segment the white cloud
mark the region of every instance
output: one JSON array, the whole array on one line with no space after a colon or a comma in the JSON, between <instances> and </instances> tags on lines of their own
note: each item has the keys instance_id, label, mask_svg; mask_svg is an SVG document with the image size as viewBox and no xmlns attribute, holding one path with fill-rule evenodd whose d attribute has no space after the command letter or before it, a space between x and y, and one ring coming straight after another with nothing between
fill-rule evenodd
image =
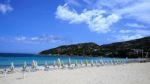
<instances>
[{"instance_id":1,"label":"white cloud","mask_svg":"<svg viewBox=\"0 0 150 84\"><path fill-rule=\"evenodd\" d=\"M146 30L138 29L133 31L136 32L134 33L140 34L144 36L150 36L150 30Z\"/></svg>"},{"instance_id":2,"label":"white cloud","mask_svg":"<svg viewBox=\"0 0 150 84\"><path fill-rule=\"evenodd\" d=\"M33 40L39 40L39 37L31 37L31 40L35 41Z\"/></svg>"},{"instance_id":3,"label":"white cloud","mask_svg":"<svg viewBox=\"0 0 150 84\"><path fill-rule=\"evenodd\" d=\"M62 42L70 42L68 40L63 38L59 36L49 35L41 35L39 36L25 36L11 37L0 37L0 43L1 41L5 41L9 42L7 41L12 42L17 42L30 43L49 43Z\"/></svg>"},{"instance_id":4,"label":"white cloud","mask_svg":"<svg viewBox=\"0 0 150 84\"><path fill-rule=\"evenodd\" d=\"M128 40L138 39L144 37L143 35L139 34L129 35L126 34L122 35L116 36L117 40L122 41L130 41Z\"/></svg>"},{"instance_id":5,"label":"white cloud","mask_svg":"<svg viewBox=\"0 0 150 84\"><path fill-rule=\"evenodd\" d=\"M136 2L140 0L98 0L95 2L97 7L100 8L104 8L104 7L112 10L115 9L119 9L129 5L130 4L134 4L132 3Z\"/></svg>"},{"instance_id":6,"label":"white cloud","mask_svg":"<svg viewBox=\"0 0 150 84\"><path fill-rule=\"evenodd\" d=\"M130 38L137 37L146 36L150 35L149 32L150 32L148 28L150 23L150 0L76 0L76 2L82 4L82 9L84 5L86 7L83 11L81 10L75 10L74 6L65 4L66 5L60 5L57 7L56 16L57 18L62 20L67 21L71 24L79 24L83 23L88 25L89 29L94 32L101 33L108 33L109 31L114 32L112 31L116 31L116 33L120 33L117 35L119 35ZM118 25L127 28L123 30L117 28L118 24L117 25L113 25L118 22L121 21L125 24L123 25ZM133 23L130 23L131 22ZM131 29L132 28L134 29ZM114 29L116 30L113 30Z\"/></svg>"},{"instance_id":7,"label":"white cloud","mask_svg":"<svg viewBox=\"0 0 150 84\"><path fill-rule=\"evenodd\" d=\"M99 0L94 3L96 3L96 7L102 9L108 10L110 12L114 12L124 17L125 18L132 18L141 22L147 23L150 24L150 0Z\"/></svg>"},{"instance_id":8,"label":"white cloud","mask_svg":"<svg viewBox=\"0 0 150 84\"><path fill-rule=\"evenodd\" d=\"M89 5L92 3L91 0L84 0L82 1Z\"/></svg>"},{"instance_id":9,"label":"white cloud","mask_svg":"<svg viewBox=\"0 0 150 84\"><path fill-rule=\"evenodd\" d=\"M61 5L57 7L56 16L57 18L65 21L70 21L68 22L72 24L75 23L84 23L88 25L90 30L98 33L105 33L109 31L111 26L115 23L119 21L120 20L120 16L116 15L118 14L113 14L113 13L106 16L103 14L106 14L106 11L102 10L95 9L91 10L86 10L86 9L81 12L83 13L78 13L73 9L74 10L70 10L67 4L66 4L62 6Z\"/></svg>"},{"instance_id":10,"label":"white cloud","mask_svg":"<svg viewBox=\"0 0 150 84\"><path fill-rule=\"evenodd\" d=\"M142 25L143 24L131 23L127 23L126 26L136 28L146 28L146 26Z\"/></svg>"},{"instance_id":11,"label":"white cloud","mask_svg":"<svg viewBox=\"0 0 150 84\"><path fill-rule=\"evenodd\" d=\"M123 33L130 33L134 31L130 30L121 30L118 32Z\"/></svg>"},{"instance_id":12,"label":"white cloud","mask_svg":"<svg viewBox=\"0 0 150 84\"><path fill-rule=\"evenodd\" d=\"M120 33L114 36L117 40L121 41L125 41L130 40L141 38L146 36L150 36L150 32L149 34L150 30L149 30L136 29L132 30L121 30L118 32Z\"/></svg>"},{"instance_id":13,"label":"white cloud","mask_svg":"<svg viewBox=\"0 0 150 84\"><path fill-rule=\"evenodd\" d=\"M18 41L23 41L27 39L27 37L23 36L19 37L14 38Z\"/></svg>"},{"instance_id":14,"label":"white cloud","mask_svg":"<svg viewBox=\"0 0 150 84\"><path fill-rule=\"evenodd\" d=\"M66 0L66 3L77 6L80 6L80 3L76 0Z\"/></svg>"},{"instance_id":15,"label":"white cloud","mask_svg":"<svg viewBox=\"0 0 150 84\"><path fill-rule=\"evenodd\" d=\"M137 21L145 23L150 24L150 0L98 0L94 2L97 3L92 5L95 6L96 4L96 8L102 9L111 13L114 12L117 14L118 14L124 18L126 18L131 19L131 18Z\"/></svg>"},{"instance_id":16,"label":"white cloud","mask_svg":"<svg viewBox=\"0 0 150 84\"><path fill-rule=\"evenodd\" d=\"M60 37L52 35L42 35L40 36L26 37L25 36L17 37L16 38L17 41L32 42L56 42L64 40Z\"/></svg>"},{"instance_id":17,"label":"white cloud","mask_svg":"<svg viewBox=\"0 0 150 84\"><path fill-rule=\"evenodd\" d=\"M0 13L5 14L8 12L14 11L13 10L13 9L11 5L10 6L10 1L8 0L7 3L0 3Z\"/></svg>"},{"instance_id":18,"label":"white cloud","mask_svg":"<svg viewBox=\"0 0 150 84\"><path fill-rule=\"evenodd\" d=\"M133 5L126 6L123 8L115 10L116 13L122 15L120 16L124 16L126 18L131 18L136 20L142 22L149 24L150 24L150 0L140 0L136 2L135 0Z\"/></svg>"},{"instance_id":19,"label":"white cloud","mask_svg":"<svg viewBox=\"0 0 150 84\"><path fill-rule=\"evenodd\" d=\"M145 36L149 36L150 34L150 30L137 29L133 29L135 30L120 30L119 33L124 34L139 34Z\"/></svg>"}]
</instances>

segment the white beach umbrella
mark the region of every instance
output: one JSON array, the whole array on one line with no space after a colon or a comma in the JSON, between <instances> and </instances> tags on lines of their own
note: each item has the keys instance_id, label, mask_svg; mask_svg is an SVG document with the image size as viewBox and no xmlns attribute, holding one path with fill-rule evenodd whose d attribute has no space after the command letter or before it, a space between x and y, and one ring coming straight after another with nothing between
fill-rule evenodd
<instances>
[{"instance_id":1,"label":"white beach umbrella","mask_svg":"<svg viewBox=\"0 0 150 84\"><path fill-rule=\"evenodd\" d=\"M56 65L56 61L53 62L53 67L55 68Z\"/></svg>"},{"instance_id":2,"label":"white beach umbrella","mask_svg":"<svg viewBox=\"0 0 150 84\"><path fill-rule=\"evenodd\" d=\"M38 62L36 60L35 63L36 69L38 66Z\"/></svg>"},{"instance_id":3,"label":"white beach umbrella","mask_svg":"<svg viewBox=\"0 0 150 84\"><path fill-rule=\"evenodd\" d=\"M61 64L61 65L64 69L64 63L62 59Z\"/></svg>"},{"instance_id":4,"label":"white beach umbrella","mask_svg":"<svg viewBox=\"0 0 150 84\"><path fill-rule=\"evenodd\" d=\"M118 63L117 59L114 59L114 64L118 64Z\"/></svg>"},{"instance_id":5,"label":"white beach umbrella","mask_svg":"<svg viewBox=\"0 0 150 84\"><path fill-rule=\"evenodd\" d=\"M24 64L22 68L23 68L22 72L23 74L23 78L25 78L25 74L27 66L26 62L24 62Z\"/></svg>"},{"instance_id":6,"label":"white beach umbrella","mask_svg":"<svg viewBox=\"0 0 150 84\"><path fill-rule=\"evenodd\" d=\"M129 59L128 61L128 57L126 57L125 62L128 63Z\"/></svg>"},{"instance_id":7,"label":"white beach umbrella","mask_svg":"<svg viewBox=\"0 0 150 84\"><path fill-rule=\"evenodd\" d=\"M26 71L27 64L25 63L27 62L24 62L23 69L23 71Z\"/></svg>"},{"instance_id":8,"label":"white beach umbrella","mask_svg":"<svg viewBox=\"0 0 150 84\"><path fill-rule=\"evenodd\" d=\"M113 63L113 59L110 60L111 66Z\"/></svg>"},{"instance_id":9,"label":"white beach umbrella","mask_svg":"<svg viewBox=\"0 0 150 84\"><path fill-rule=\"evenodd\" d=\"M99 60L99 64L102 65L103 65L103 60L101 60L103 59Z\"/></svg>"},{"instance_id":10,"label":"white beach umbrella","mask_svg":"<svg viewBox=\"0 0 150 84\"><path fill-rule=\"evenodd\" d=\"M91 60L91 61L91 65L93 68L94 64L93 60Z\"/></svg>"},{"instance_id":11,"label":"white beach umbrella","mask_svg":"<svg viewBox=\"0 0 150 84\"><path fill-rule=\"evenodd\" d=\"M32 64L32 69L35 69L36 67L36 63L33 59Z\"/></svg>"},{"instance_id":12,"label":"white beach umbrella","mask_svg":"<svg viewBox=\"0 0 150 84\"><path fill-rule=\"evenodd\" d=\"M48 65L47 61L45 61L45 62L45 66L47 69Z\"/></svg>"},{"instance_id":13,"label":"white beach umbrella","mask_svg":"<svg viewBox=\"0 0 150 84\"><path fill-rule=\"evenodd\" d=\"M98 65L98 61L96 60L95 60L95 65L99 66Z\"/></svg>"},{"instance_id":14,"label":"white beach umbrella","mask_svg":"<svg viewBox=\"0 0 150 84\"><path fill-rule=\"evenodd\" d=\"M58 58L57 61L57 67L60 68L61 64L60 58Z\"/></svg>"},{"instance_id":15,"label":"white beach umbrella","mask_svg":"<svg viewBox=\"0 0 150 84\"><path fill-rule=\"evenodd\" d=\"M102 65L104 65L104 60L101 60Z\"/></svg>"},{"instance_id":16,"label":"white beach umbrella","mask_svg":"<svg viewBox=\"0 0 150 84\"><path fill-rule=\"evenodd\" d=\"M110 63L108 58L106 61L107 65L108 64Z\"/></svg>"},{"instance_id":17,"label":"white beach umbrella","mask_svg":"<svg viewBox=\"0 0 150 84\"><path fill-rule=\"evenodd\" d=\"M44 70L48 70L48 65L47 61L45 61L44 68Z\"/></svg>"},{"instance_id":18,"label":"white beach umbrella","mask_svg":"<svg viewBox=\"0 0 150 84\"><path fill-rule=\"evenodd\" d=\"M6 77L7 71L6 67L4 70L4 77Z\"/></svg>"},{"instance_id":19,"label":"white beach umbrella","mask_svg":"<svg viewBox=\"0 0 150 84\"><path fill-rule=\"evenodd\" d=\"M74 60L75 67L78 67L78 61L76 60Z\"/></svg>"},{"instance_id":20,"label":"white beach umbrella","mask_svg":"<svg viewBox=\"0 0 150 84\"><path fill-rule=\"evenodd\" d=\"M88 66L88 60L86 59L84 63L85 63L85 66Z\"/></svg>"},{"instance_id":21,"label":"white beach umbrella","mask_svg":"<svg viewBox=\"0 0 150 84\"><path fill-rule=\"evenodd\" d=\"M12 61L10 68L11 71L14 71L15 67L13 62Z\"/></svg>"},{"instance_id":22,"label":"white beach umbrella","mask_svg":"<svg viewBox=\"0 0 150 84\"><path fill-rule=\"evenodd\" d=\"M80 63L81 67L83 65L83 61L81 59Z\"/></svg>"},{"instance_id":23,"label":"white beach umbrella","mask_svg":"<svg viewBox=\"0 0 150 84\"><path fill-rule=\"evenodd\" d=\"M71 67L71 60L72 59L68 58L68 62L67 63L68 67Z\"/></svg>"}]
</instances>

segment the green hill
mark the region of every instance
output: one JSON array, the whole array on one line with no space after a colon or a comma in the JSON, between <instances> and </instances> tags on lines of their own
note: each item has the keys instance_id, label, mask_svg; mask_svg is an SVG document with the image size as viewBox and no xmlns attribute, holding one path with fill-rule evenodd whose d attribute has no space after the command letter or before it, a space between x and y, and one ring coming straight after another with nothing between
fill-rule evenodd
<instances>
[{"instance_id":1,"label":"green hill","mask_svg":"<svg viewBox=\"0 0 150 84\"><path fill-rule=\"evenodd\" d=\"M144 38L132 40L130 41L121 42L111 43L113 44L98 45L94 43L90 42L91 43L82 43L69 45L65 45L54 48L47 50L45 50L39 53L39 54L52 55L66 55L70 56L74 55L83 56L96 56L113 57L129 57L133 58L140 57L150 57L150 37L144 37Z\"/></svg>"}]
</instances>

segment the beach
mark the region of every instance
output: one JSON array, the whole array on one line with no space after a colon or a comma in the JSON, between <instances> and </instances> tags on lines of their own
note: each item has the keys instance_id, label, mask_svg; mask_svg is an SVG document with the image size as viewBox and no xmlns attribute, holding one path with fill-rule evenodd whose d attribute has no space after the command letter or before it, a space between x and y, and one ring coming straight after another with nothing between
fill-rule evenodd
<instances>
[{"instance_id":1,"label":"beach","mask_svg":"<svg viewBox=\"0 0 150 84\"><path fill-rule=\"evenodd\" d=\"M45 71L27 72L25 74L25 78L23 78L23 74L21 72L17 72L12 74L7 74L5 78L3 74L0 74L0 84L150 84L150 63L148 62L146 63L135 63L116 65L109 65L97 67L88 67L73 69L60 69Z\"/></svg>"}]
</instances>

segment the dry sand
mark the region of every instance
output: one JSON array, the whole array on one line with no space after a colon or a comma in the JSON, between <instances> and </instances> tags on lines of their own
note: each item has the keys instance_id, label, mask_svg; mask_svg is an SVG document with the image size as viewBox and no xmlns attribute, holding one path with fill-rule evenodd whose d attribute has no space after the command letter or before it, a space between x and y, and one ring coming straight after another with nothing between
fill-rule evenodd
<instances>
[{"instance_id":1,"label":"dry sand","mask_svg":"<svg viewBox=\"0 0 150 84\"><path fill-rule=\"evenodd\" d=\"M0 84L150 84L150 63L130 63L132 64L128 64L111 66L91 67L88 67L76 69L70 70L67 69L63 70L62 69L58 70L43 71L31 72L26 73L24 80L22 77L23 77L22 73L16 72L18 73L10 74L9 74L5 77L4 78L2 74L0 74Z\"/></svg>"}]
</instances>

